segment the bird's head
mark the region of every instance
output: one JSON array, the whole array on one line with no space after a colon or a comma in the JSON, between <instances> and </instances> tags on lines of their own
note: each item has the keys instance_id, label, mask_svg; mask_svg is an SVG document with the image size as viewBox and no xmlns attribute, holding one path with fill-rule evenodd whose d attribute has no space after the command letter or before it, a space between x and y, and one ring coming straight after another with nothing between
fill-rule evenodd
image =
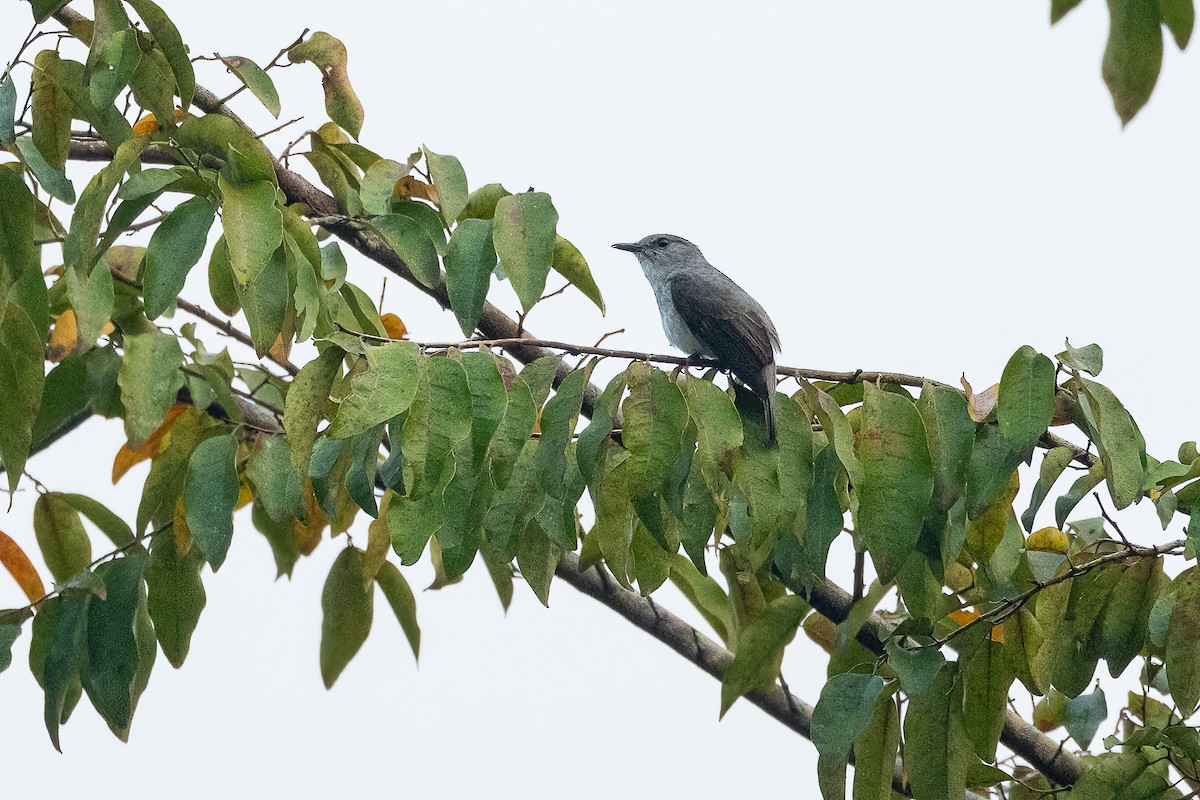
<instances>
[{"instance_id":1,"label":"bird's head","mask_svg":"<svg viewBox=\"0 0 1200 800\"><path fill-rule=\"evenodd\" d=\"M663 272L704 262L704 256L696 245L679 236L668 234L653 234L633 243L616 243L611 247L633 253L645 271Z\"/></svg>"}]
</instances>

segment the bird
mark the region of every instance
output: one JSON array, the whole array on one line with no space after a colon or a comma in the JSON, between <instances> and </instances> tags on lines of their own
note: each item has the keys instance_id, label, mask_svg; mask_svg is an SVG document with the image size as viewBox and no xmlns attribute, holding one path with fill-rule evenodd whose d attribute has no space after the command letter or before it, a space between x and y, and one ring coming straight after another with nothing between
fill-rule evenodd
<instances>
[{"instance_id":1,"label":"bird","mask_svg":"<svg viewBox=\"0 0 1200 800\"><path fill-rule=\"evenodd\" d=\"M664 331L670 343L687 354L712 359L731 372L762 401L769 443L776 440L775 390L777 381L775 353L781 349L777 330L763 307L729 277L710 264L696 245L680 236L668 234L652 234L636 242L612 244L613 248L629 252L635 255L655 295Z\"/></svg>"}]
</instances>

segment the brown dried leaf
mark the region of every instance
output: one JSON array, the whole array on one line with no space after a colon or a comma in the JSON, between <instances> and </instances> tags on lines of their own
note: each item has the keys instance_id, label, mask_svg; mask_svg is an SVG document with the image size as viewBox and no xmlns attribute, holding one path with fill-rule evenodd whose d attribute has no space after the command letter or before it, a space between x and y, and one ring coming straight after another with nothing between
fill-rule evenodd
<instances>
[{"instance_id":1,"label":"brown dried leaf","mask_svg":"<svg viewBox=\"0 0 1200 800\"><path fill-rule=\"evenodd\" d=\"M0 561L7 569L21 588L31 603L35 602L46 594L44 584L33 564L23 550L11 537L0 531Z\"/></svg>"},{"instance_id":2,"label":"brown dried leaf","mask_svg":"<svg viewBox=\"0 0 1200 800\"><path fill-rule=\"evenodd\" d=\"M994 384L976 395L964 374L960 379L967 399L969 416L974 421L978 423L990 422L995 420L996 410L999 388L999 384Z\"/></svg>"}]
</instances>

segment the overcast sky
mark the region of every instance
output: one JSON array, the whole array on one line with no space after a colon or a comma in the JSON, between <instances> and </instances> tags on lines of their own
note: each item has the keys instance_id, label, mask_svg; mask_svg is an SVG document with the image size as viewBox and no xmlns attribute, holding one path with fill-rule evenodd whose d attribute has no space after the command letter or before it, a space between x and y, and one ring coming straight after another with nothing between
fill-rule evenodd
<instances>
[{"instance_id":1,"label":"overcast sky","mask_svg":"<svg viewBox=\"0 0 1200 800\"><path fill-rule=\"evenodd\" d=\"M398 161L422 144L460 157L473 187L490 182L549 191L561 216L560 230L585 253L609 304L606 318L571 291L534 311L527 325L543 337L589 343L618 327L612 346L668 352L651 294L632 258L607 246L662 231L684 235L762 302L778 325L788 365L836 369L887 369L988 386L1021 343L1053 355L1065 339L1105 347L1104 381L1126 402L1160 459L1200 433L1200 376L1190 368L1194 335L1200 64L1168 44L1163 74L1150 105L1123 131L1098 73L1107 20L1104 2L1089 0L1052 31L1047 2L799 3L487 3L258 2L165 3L194 54L246 55L264 64L305 27L330 32L348 44L351 78L366 107L362 143ZM26 666L28 630L14 649L15 666L0 677L0 762L13 797L38 790L181 799L271 792L298 798L387 794L543 798L815 792L813 748L743 701L718 724L718 684L607 610L556 581L547 612L522 585L506 618L482 569L471 570L464 584L417 596L423 636L420 670L381 597L371 638L331 692L322 689L317 663L321 583L341 543L327 543L277 584L267 545L241 515L231 555L219 575L208 578L209 605L181 672L160 657L126 746L115 740L85 701L63 731L64 756L53 752L42 726L42 697ZM146 465L109 487L109 464L123 440L119 422L95 421L31 462L29 470L53 489L91 494L132 518ZM305 115L305 121L270 139L275 148L324 121L317 70L305 64L279 73L284 119ZM392 280L386 302L419 341L459 336L456 323L419 293ZM822 653L804 639L791 648L784 668L794 692L814 703L824 680ZM0 61L15 51L31 20L26 2L0 3ZM0 526L32 550L32 490L26 488ZM221 94L236 85L221 69L202 63L198 79ZM1138 508L1134 539L1159 542L1166 535ZM377 293L380 269L353 261L351 279ZM244 94L238 105L261 131L276 124ZM0 574L0 608L25 602ZM415 587L429 583L423 564L407 572ZM185 294L206 300L202 274ZM69 173L81 190L88 170L76 164ZM680 598L664 593L662 602L682 612ZM829 573L848 581L844 558Z\"/></svg>"}]
</instances>

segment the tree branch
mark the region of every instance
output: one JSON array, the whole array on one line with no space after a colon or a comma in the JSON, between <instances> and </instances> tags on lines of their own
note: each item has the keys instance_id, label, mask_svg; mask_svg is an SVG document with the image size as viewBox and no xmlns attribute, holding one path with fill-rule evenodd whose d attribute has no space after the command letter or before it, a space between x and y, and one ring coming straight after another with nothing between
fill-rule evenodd
<instances>
[{"instance_id":1,"label":"tree branch","mask_svg":"<svg viewBox=\"0 0 1200 800\"><path fill-rule=\"evenodd\" d=\"M1054 782L1066 786L1073 784L1083 772L1083 762L1009 710L1001 739L1007 746ZM369 258L402 278L436 300L443 309L451 308L443 279L433 289L420 283L405 263L374 233L343 224L327 226L329 231ZM486 303L477 328L487 339L517 341L502 347L522 364L552 353L536 344L536 337L520 329L517 323L491 303ZM336 215L340 211L332 197L277 161L274 167L280 186L291 203L305 202L315 215ZM852 604L850 595L826 579L809 592L809 602L820 612L834 621L844 620ZM197 85L194 103L208 113L220 113L237 121L253 134L252 130L211 92ZM881 618L873 613L859 633L859 639L877 653L882 653L881 639L877 634L871 644L869 631L886 636L887 630ZM1051 434L1046 434L1039 443L1046 447L1069 445L1075 452L1075 460L1091 465L1093 456ZM585 390L582 412L589 417L600 390L592 383ZM67 25L86 19L67 7L55 13L55 18ZM564 360L559 366L555 381L556 386L571 370ZM149 148L142 156L154 160L158 154ZM81 143L72 142L72 157Z\"/></svg>"}]
</instances>

